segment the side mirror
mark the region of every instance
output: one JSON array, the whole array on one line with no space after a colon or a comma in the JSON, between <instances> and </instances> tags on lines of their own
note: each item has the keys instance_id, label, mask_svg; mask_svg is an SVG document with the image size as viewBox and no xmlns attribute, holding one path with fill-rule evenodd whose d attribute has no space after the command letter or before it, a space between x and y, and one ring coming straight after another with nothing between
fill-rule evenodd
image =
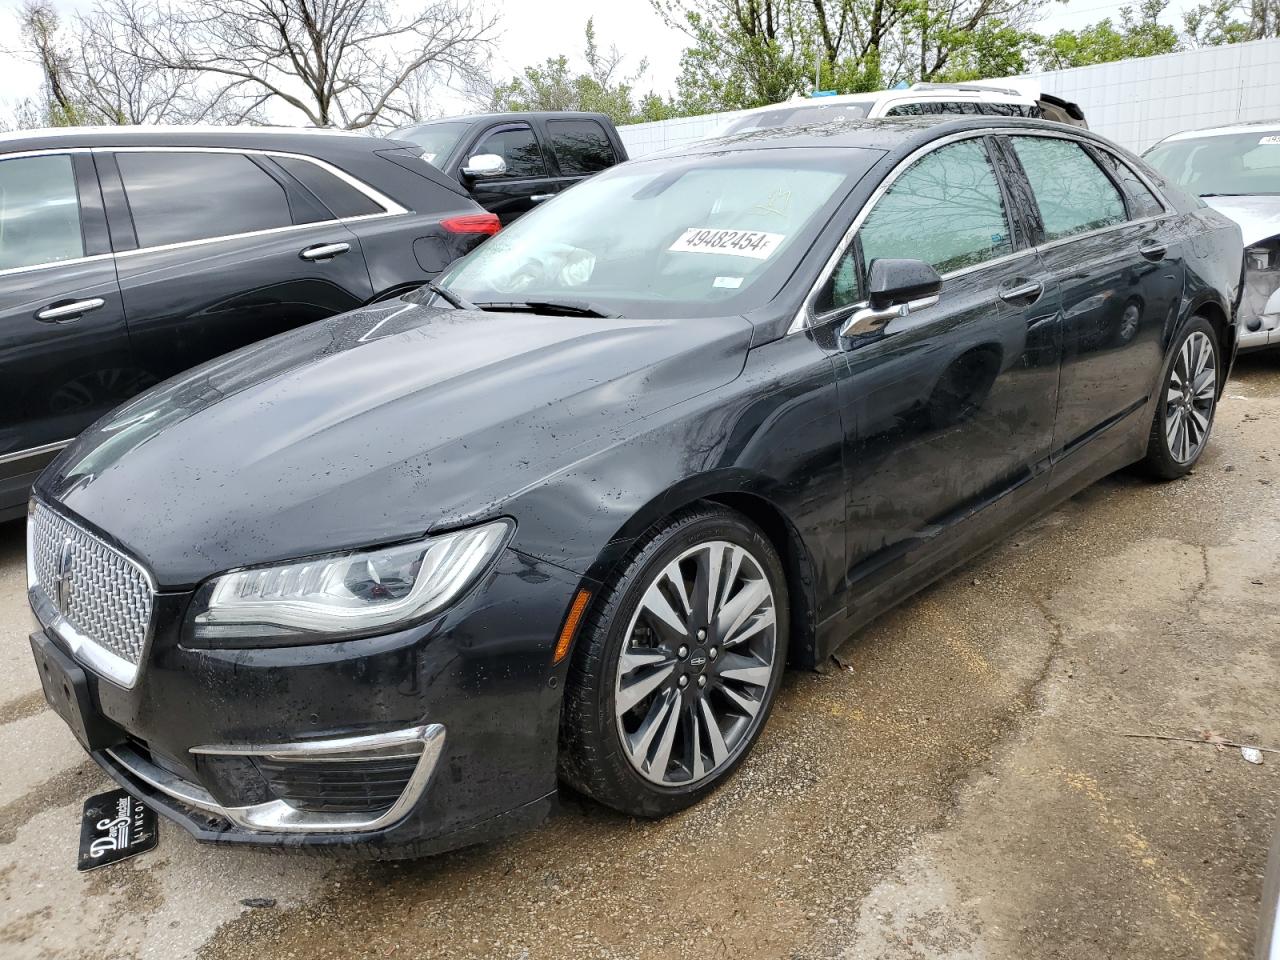
<instances>
[{"instance_id":1,"label":"side mirror","mask_svg":"<svg viewBox=\"0 0 1280 960\"><path fill-rule=\"evenodd\" d=\"M870 307L880 309L938 295L941 289L941 279L934 267L919 260L909 259L882 259L872 260L868 274L868 294Z\"/></svg>"},{"instance_id":2,"label":"side mirror","mask_svg":"<svg viewBox=\"0 0 1280 960\"><path fill-rule=\"evenodd\" d=\"M941 278L932 266L921 261L909 259L877 259L872 262L868 274L868 303L852 313L839 331L840 349L849 350L870 335L881 334L892 320L907 316L914 310L922 309L937 303L941 288Z\"/></svg>"},{"instance_id":3,"label":"side mirror","mask_svg":"<svg viewBox=\"0 0 1280 960\"><path fill-rule=\"evenodd\" d=\"M504 175L507 171L507 166L504 159L500 156L495 154L478 154L470 157L467 162L461 169L462 176L475 179L481 179L498 177Z\"/></svg>"}]
</instances>

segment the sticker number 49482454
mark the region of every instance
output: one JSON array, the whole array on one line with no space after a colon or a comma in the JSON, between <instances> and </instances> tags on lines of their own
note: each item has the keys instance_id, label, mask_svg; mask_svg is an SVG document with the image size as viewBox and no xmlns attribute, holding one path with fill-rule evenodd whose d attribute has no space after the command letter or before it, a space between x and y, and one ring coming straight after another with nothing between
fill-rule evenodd
<instances>
[{"instance_id":1,"label":"sticker number 49482454","mask_svg":"<svg viewBox=\"0 0 1280 960\"><path fill-rule=\"evenodd\" d=\"M771 256L786 237L780 234L757 231L695 227L687 229L668 249L674 252L706 253L747 257L762 260Z\"/></svg>"}]
</instances>

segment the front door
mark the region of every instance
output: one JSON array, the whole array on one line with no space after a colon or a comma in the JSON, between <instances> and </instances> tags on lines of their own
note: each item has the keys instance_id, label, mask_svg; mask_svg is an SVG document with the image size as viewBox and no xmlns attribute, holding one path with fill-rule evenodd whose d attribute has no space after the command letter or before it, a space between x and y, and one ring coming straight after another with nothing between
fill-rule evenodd
<instances>
[{"instance_id":1,"label":"front door","mask_svg":"<svg viewBox=\"0 0 1280 960\"><path fill-rule=\"evenodd\" d=\"M71 438L148 383L133 361L92 158L88 153L55 153L0 159L0 520L19 509L36 474Z\"/></svg>"},{"instance_id":2,"label":"front door","mask_svg":"<svg viewBox=\"0 0 1280 960\"><path fill-rule=\"evenodd\" d=\"M550 169L536 133L528 123L502 123L489 128L479 135L470 149L465 151L456 175L479 204L496 215L504 226L556 194L559 188L559 180ZM501 175L492 177L468 177L462 171L471 156L496 155L504 160L507 169Z\"/></svg>"},{"instance_id":3,"label":"front door","mask_svg":"<svg viewBox=\"0 0 1280 960\"><path fill-rule=\"evenodd\" d=\"M934 148L899 176L866 217L817 302L821 313L842 323L863 304L866 272L877 258L919 259L934 266L944 278L939 298L871 334L845 341L837 367L845 433L846 508L851 614L856 620L860 603L872 609L973 535L975 517L1016 491L1028 493L1046 478L1056 405L1058 375L1056 289L1015 229L985 139L978 137Z\"/></svg>"}]
</instances>

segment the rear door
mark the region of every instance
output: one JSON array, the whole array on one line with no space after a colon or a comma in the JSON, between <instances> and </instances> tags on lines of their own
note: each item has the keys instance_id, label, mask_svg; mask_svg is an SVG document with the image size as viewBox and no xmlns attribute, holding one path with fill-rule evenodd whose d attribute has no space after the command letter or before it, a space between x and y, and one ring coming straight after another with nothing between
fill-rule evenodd
<instances>
[{"instance_id":1,"label":"rear door","mask_svg":"<svg viewBox=\"0 0 1280 960\"><path fill-rule=\"evenodd\" d=\"M1090 147L1077 140L1053 136L1011 135L1007 140L1031 188L1040 234L1039 254L1046 270L1059 286L1063 319L1062 369L1054 442L1056 456L1075 450L1143 411L1163 362L1165 333L1179 309L1183 285L1180 242L1170 215L1135 175L1114 156L1104 167ZM1124 179L1134 178L1132 188L1124 187Z\"/></svg>"},{"instance_id":2,"label":"rear door","mask_svg":"<svg viewBox=\"0 0 1280 960\"><path fill-rule=\"evenodd\" d=\"M22 504L34 475L72 438L100 416L147 384L133 361L111 254L102 201L90 152L80 151L0 158L0 519Z\"/></svg>"},{"instance_id":3,"label":"rear door","mask_svg":"<svg viewBox=\"0 0 1280 960\"><path fill-rule=\"evenodd\" d=\"M541 203L553 197L559 189L559 179L550 166L534 128L527 121L499 123L486 128L477 135L470 148L463 153L457 176L480 205L498 216L504 226ZM469 177L462 173L471 156L491 154L502 158L506 166L505 173L494 177Z\"/></svg>"},{"instance_id":4,"label":"rear door","mask_svg":"<svg viewBox=\"0 0 1280 960\"><path fill-rule=\"evenodd\" d=\"M98 155L117 254L117 269L135 355L148 375L158 380L252 342L358 306L370 300L372 287L358 238L325 206L267 155L235 150L138 148Z\"/></svg>"},{"instance_id":5,"label":"rear door","mask_svg":"<svg viewBox=\"0 0 1280 960\"><path fill-rule=\"evenodd\" d=\"M559 189L566 189L574 184L614 165L620 160L604 126L596 118L581 118L548 119L543 124L551 153L558 167L560 175Z\"/></svg>"}]
</instances>

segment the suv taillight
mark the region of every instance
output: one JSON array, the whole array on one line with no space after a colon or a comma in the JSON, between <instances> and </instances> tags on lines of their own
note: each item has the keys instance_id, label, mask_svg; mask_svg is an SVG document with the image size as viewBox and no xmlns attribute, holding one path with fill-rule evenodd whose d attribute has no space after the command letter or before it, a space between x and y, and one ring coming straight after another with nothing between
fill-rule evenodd
<instances>
[{"instance_id":1,"label":"suv taillight","mask_svg":"<svg viewBox=\"0 0 1280 960\"><path fill-rule=\"evenodd\" d=\"M464 215L446 218L441 221L441 226L448 232L460 234L478 234L493 235L500 231L500 222L498 217L491 213Z\"/></svg>"}]
</instances>

